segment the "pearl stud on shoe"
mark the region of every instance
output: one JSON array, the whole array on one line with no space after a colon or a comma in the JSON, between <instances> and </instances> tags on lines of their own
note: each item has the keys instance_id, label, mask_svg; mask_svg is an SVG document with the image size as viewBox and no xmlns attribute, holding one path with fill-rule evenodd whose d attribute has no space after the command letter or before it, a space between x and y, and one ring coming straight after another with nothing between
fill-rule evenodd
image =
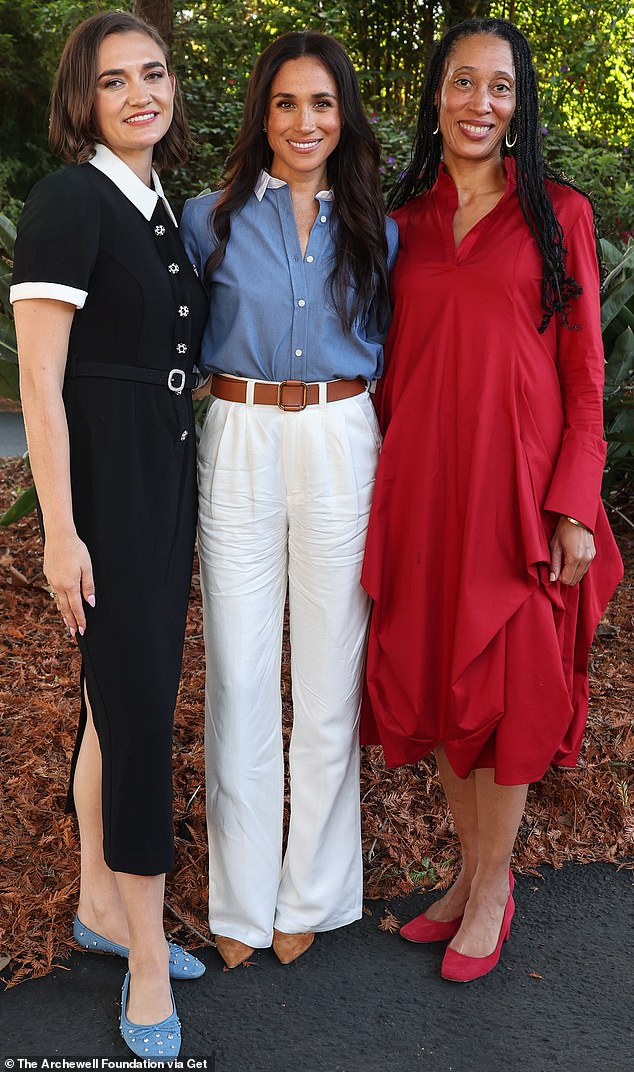
<instances>
[{"instance_id":1,"label":"pearl stud on shoe","mask_svg":"<svg viewBox=\"0 0 634 1072\"><path fill-rule=\"evenodd\" d=\"M126 1012L130 979L130 971L125 976L122 991L120 1025L121 1034L126 1044L135 1055L148 1060L160 1060L166 1062L173 1060L179 1055L181 1043L181 1026L176 1011L173 995L170 988L173 1010L171 1015L159 1023L150 1025L139 1025L128 1020Z\"/></svg>"},{"instance_id":2,"label":"pearl stud on shoe","mask_svg":"<svg viewBox=\"0 0 634 1072\"><path fill-rule=\"evenodd\" d=\"M76 943L89 952L112 954L127 959L129 955L129 948L123 946L113 942L93 932L80 921L78 915L75 915L73 930L73 935ZM175 943L169 943L169 973L171 978L177 980L196 979L202 976L207 968L202 962Z\"/></svg>"}]
</instances>

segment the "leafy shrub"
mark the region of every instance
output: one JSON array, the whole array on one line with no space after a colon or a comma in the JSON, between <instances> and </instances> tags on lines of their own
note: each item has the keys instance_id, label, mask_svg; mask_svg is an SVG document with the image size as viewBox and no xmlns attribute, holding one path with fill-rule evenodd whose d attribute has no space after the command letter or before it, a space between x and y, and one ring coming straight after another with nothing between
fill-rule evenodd
<instances>
[{"instance_id":1,"label":"leafy shrub","mask_svg":"<svg viewBox=\"0 0 634 1072\"><path fill-rule=\"evenodd\" d=\"M604 239L601 244L604 261L610 271L603 285L602 308L602 328L606 362L604 399L605 431L608 447L603 489L605 495L626 484L630 485L634 468L634 242L630 242L624 253Z\"/></svg>"},{"instance_id":2,"label":"leafy shrub","mask_svg":"<svg viewBox=\"0 0 634 1072\"><path fill-rule=\"evenodd\" d=\"M630 237L634 238L634 155L628 147L609 146L605 140L600 140L588 134L573 135L566 131L544 127L544 153L549 163L590 196L595 208L599 233L606 238L626 244Z\"/></svg>"}]
</instances>

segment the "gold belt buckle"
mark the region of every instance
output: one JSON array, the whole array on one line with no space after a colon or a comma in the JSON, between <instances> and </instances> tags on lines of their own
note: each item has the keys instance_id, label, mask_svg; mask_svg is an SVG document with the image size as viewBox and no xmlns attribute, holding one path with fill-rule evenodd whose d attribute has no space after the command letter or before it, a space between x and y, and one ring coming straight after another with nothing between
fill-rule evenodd
<instances>
[{"instance_id":1,"label":"gold belt buckle","mask_svg":"<svg viewBox=\"0 0 634 1072\"><path fill-rule=\"evenodd\" d=\"M304 410L307 405L307 385L304 381L292 380L288 380L278 383L277 400L277 405L283 412L298 412ZM284 398L284 389L291 387L303 387L301 403L285 403Z\"/></svg>"}]
</instances>

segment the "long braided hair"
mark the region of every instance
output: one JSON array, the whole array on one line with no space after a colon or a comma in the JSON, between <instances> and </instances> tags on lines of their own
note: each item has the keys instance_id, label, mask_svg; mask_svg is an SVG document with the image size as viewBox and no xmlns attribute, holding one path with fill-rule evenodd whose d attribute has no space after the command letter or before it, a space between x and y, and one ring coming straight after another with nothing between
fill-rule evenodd
<instances>
[{"instance_id":1,"label":"long braided hair","mask_svg":"<svg viewBox=\"0 0 634 1072\"><path fill-rule=\"evenodd\" d=\"M349 332L355 319L367 315L373 302L379 323L385 322L389 307L389 292L384 204L379 177L380 149L364 111L354 68L343 46L333 37L313 31L288 32L268 45L258 59L248 85L241 130L227 160L221 196L210 216L209 223L218 243L205 264L205 276L208 281L224 257L231 230L231 219L252 195L260 171L271 167L273 156L263 126L268 108L272 81L284 62L306 56L319 60L332 76L337 86L341 119L341 132L338 144L328 159L328 178L335 195L333 219L335 252L330 284L334 305L344 330Z\"/></svg>"},{"instance_id":2,"label":"long braided hair","mask_svg":"<svg viewBox=\"0 0 634 1072\"><path fill-rule=\"evenodd\" d=\"M430 190L436 182L441 159L442 142L438 132L438 113L436 105L448 59L457 41L464 37L482 34L494 35L508 42L512 51L515 73L516 108L508 132L512 148L502 142L502 154L515 156L518 199L524 216L543 260L542 295L543 318L537 331L543 333L553 315L558 313L566 327L575 327L568 322L573 300L583 292L578 282L567 274L562 230L545 187L545 179L575 188L545 162L542 153L536 78L529 45L524 35L511 22L495 18L466 20L449 29L436 47L429 64L419 108L417 126L410 164L390 192L389 209L395 209L420 193Z\"/></svg>"}]
</instances>

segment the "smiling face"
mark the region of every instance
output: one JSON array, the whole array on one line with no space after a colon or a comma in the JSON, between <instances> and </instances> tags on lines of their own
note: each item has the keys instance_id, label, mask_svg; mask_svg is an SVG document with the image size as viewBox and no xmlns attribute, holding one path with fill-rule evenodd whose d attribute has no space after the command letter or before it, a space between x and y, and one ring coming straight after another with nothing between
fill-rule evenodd
<instances>
[{"instance_id":1,"label":"smiling face","mask_svg":"<svg viewBox=\"0 0 634 1072\"><path fill-rule=\"evenodd\" d=\"M477 161L499 158L501 154L501 144L515 111L515 75L511 46L505 39L489 34L478 34L460 38L449 55L436 103L445 164L451 169L452 159Z\"/></svg>"},{"instance_id":2,"label":"smiling face","mask_svg":"<svg viewBox=\"0 0 634 1072\"><path fill-rule=\"evenodd\" d=\"M147 182L149 178L153 146L165 135L171 123L173 112L174 82L167 70L166 61L161 49L149 36L140 32L110 34L102 42L99 51L94 114L101 141Z\"/></svg>"},{"instance_id":3,"label":"smiling face","mask_svg":"<svg viewBox=\"0 0 634 1072\"><path fill-rule=\"evenodd\" d=\"M315 181L316 191L327 185L327 160L338 144L341 131L341 122L337 88L334 78L326 67L314 57L305 56L283 63L272 82L265 123L269 145L273 153L271 174L290 183L309 177Z\"/></svg>"}]
</instances>

